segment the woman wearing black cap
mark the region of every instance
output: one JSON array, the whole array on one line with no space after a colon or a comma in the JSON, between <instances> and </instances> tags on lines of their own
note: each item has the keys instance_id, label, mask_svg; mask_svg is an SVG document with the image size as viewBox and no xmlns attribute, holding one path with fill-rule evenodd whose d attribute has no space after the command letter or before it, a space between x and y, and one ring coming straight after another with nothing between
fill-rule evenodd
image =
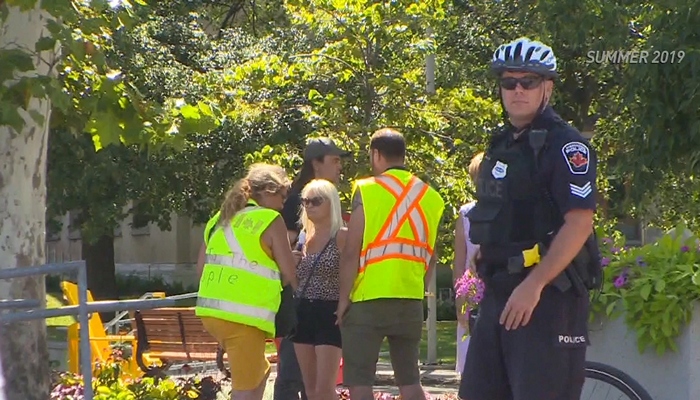
<instances>
[{"instance_id":1,"label":"woman wearing black cap","mask_svg":"<svg viewBox=\"0 0 700 400\"><path fill-rule=\"evenodd\" d=\"M350 156L350 152L340 149L330 138L311 138L307 143L303 153L304 162L300 172L293 182L282 212L282 216L287 227L289 240L293 248L297 246L297 241L300 231L301 191L312 179L324 179L338 185L342 169L342 158ZM300 392L302 400L307 399L304 389L303 381L292 342L287 338L293 331L296 311L293 305L293 292L290 287L285 287L282 296L282 303L277 314L276 325L276 337L280 339L278 349L277 377L275 383L274 400L298 400Z\"/></svg>"}]
</instances>

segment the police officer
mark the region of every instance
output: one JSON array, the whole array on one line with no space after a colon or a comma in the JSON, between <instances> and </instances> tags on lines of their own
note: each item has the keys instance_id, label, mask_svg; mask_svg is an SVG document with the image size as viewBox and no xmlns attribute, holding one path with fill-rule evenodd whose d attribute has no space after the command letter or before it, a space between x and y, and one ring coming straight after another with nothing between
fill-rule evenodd
<instances>
[{"instance_id":1,"label":"police officer","mask_svg":"<svg viewBox=\"0 0 700 400\"><path fill-rule=\"evenodd\" d=\"M340 294L337 313L343 341L344 383L350 390L350 398L364 400L373 398L372 386L375 380L377 357L384 338L388 339L395 377L402 399L424 399L424 393L421 387L418 367L419 345L422 333L425 285L433 272L437 257L434 251L438 228L444 208L444 201L438 192L405 168L406 144L403 136L396 130L386 128L373 133L370 142L371 166L375 177L357 181L353 194L352 209L345 246L342 252L340 268Z\"/></svg>"},{"instance_id":2,"label":"police officer","mask_svg":"<svg viewBox=\"0 0 700 400\"><path fill-rule=\"evenodd\" d=\"M587 322L589 307L587 290L593 287L592 277L586 275L596 262L573 263L586 253L593 226L596 186L596 159L594 151L578 131L560 118L549 105L557 70L557 63L553 50L541 42L520 38L497 48L490 66L499 79L501 101L508 117L506 125L493 136L480 168L477 184L477 205L469 212L471 241L481 246L476 270L485 283L486 289L468 351L459 394L464 400L579 400L584 378L585 356L588 343ZM524 262L533 251L537 252L536 262Z\"/></svg>"}]
</instances>

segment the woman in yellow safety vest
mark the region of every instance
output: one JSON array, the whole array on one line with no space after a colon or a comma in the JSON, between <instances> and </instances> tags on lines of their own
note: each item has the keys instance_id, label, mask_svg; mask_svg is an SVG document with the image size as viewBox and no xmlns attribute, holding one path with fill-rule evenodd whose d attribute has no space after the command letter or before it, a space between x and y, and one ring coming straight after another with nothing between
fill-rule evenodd
<instances>
[{"instance_id":1,"label":"woman in yellow safety vest","mask_svg":"<svg viewBox=\"0 0 700 400\"><path fill-rule=\"evenodd\" d=\"M266 164L254 164L250 169L246 177L236 182L226 195L220 210L207 224L204 233L204 244L200 250L197 269L201 274L196 313L201 318L205 328L217 339L227 353L231 371L232 399L262 399L267 377L270 371L270 365L265 356L265 338L273 338L275 333L275 316L280 304L282 283L289 283L296 290L296 262L290 248L285 225L279 213L283 206L290 182L285 170L279 166Z\"/></svg>"}]
</instances>

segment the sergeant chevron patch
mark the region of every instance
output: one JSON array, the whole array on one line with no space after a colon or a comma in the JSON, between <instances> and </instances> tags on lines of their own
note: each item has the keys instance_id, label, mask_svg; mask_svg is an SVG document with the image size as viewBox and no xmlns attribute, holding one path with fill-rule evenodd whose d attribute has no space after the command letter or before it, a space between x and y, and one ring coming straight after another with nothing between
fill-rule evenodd
<instances>
[{"instance_id":1,"label":"sergeant chevron patch","mask_svg":"<svg viewBox=\"0 0 700 400\"><path fill-rule=\"evenodd\" d=\"M582 198L586 198L592 191L592 187L590 181L583 184L585 185L580 186L570 183L570 192L574 195Z\"/></svg>"}]
</instances>

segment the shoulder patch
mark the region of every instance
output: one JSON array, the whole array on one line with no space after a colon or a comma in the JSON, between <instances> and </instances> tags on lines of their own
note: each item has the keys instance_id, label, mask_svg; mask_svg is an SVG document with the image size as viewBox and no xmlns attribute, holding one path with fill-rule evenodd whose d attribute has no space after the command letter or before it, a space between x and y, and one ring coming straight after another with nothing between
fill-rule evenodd
<instances>
[{"instance_id":1,"label":"shoulder patch","mask_svg":"<svg viewBox=\"0 0 700 400\"><path fill-rule=\"evenodd\" d=\"M562 153L572 174L583 175L588 172L590 155L589 149L583 142L573 141L565 144L562 148Z\"/></svg>"}]
</instances>

